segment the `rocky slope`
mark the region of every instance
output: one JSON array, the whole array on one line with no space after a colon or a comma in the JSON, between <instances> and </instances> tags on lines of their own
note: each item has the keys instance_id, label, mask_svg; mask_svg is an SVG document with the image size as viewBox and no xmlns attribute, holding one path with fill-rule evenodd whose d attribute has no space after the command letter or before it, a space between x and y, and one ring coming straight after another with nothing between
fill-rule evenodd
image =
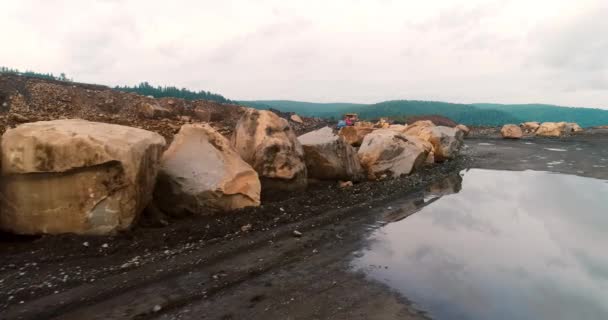
<instances>
[{"instance_id":1,"label":"rocky slope","mask_svg":"<svg viewBox=\"0 0 608 320\"><path fill-rule=\"evenodd\" d=\"M162 98L158 99L114 90L106 86L48 80L14 75L0 74L0 133L21 123L70 118L80 118L85 120L124 125L148 130L159 133L170 143L183 124L200 121L209 122L213 128L228 137L231 133L244 110L243 106L201 100L191 101L174 98ZM289 122L298 134L323 126L325 121L312 118L303 118L303 123Z\"/></svg>"}]
</instances>

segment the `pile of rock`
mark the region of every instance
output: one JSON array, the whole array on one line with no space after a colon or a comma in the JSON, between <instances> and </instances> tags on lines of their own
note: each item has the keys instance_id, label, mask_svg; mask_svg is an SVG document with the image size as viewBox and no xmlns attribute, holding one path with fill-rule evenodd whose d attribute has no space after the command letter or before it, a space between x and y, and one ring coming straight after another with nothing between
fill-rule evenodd
<instances>
[{"instance_id":1,"label":"pile of rock","mask_svg":"<svg viewBox=\"0 0 608 320\"><path fill-rule=\"evenodd\" d=\"M366 124L345 128L338 133L327 127L296 137L288 121L269 111L246 109L238 122L230 140L206 123L187 123L182 126L164 153L165 139L156 133L132 127L73 119L27 123L7 131L2 137L2 175L0 193L0 229L22 234L106 234L129 229L137 220L153 197L156 206L168 215L176 217L193 214L210 214L259 205L267 195L305 189L309 179L339 181L346 188L354 181L406 175L426 164L438 162L455 157L463 142L463 130L435 125L429 121L421 121L408 126L396 125L378 129ZM159 105L141 104L142 112L151 117L162 117L166 111ZM348 130L354 130L356 139L348 139Z\"/></svg>"},{"instance_id":2,"label":"pile of rock","mask_svg":"<svg viewBox=\"0 0 608 320\"><path fill-rule=\"evenodd\" d=\"M385 176L397 176L410 173L424 164L439 162L455 157L462 145L465 130L441 126L435 126L431 121L423 120L407 125L391 125L385 128L374 129L372 124L361 124L341 129L340 134L355 147L359 147L358 156L368 178L375 179Z\"/></svg>"},{"instance_id":3,"label":"pile of rock","mask_svg":"<svg viewBox=\"0 0 608 320\"><path fill-rule=\"evenodd\" d=\"M542 123L536 122L523 122L519 126L512 124L507 124L502 127L501 132L502 137L508 139L519 139L526 135L533 135L545 137L561 137L585 131L576 123L558 122L546 122Z\"/></svg>"},{"instance_id":4,"label":"pile of rock","mask_svg":"<svg viewBox=\"0 0 608 320\"><path fill-rule=\"evenodd\" d=\"M546 122L541 124L535 132L535 134L539 136L550 137L559 137L581 132L584 130L576 123L558 122Z\"/></svg>"}]
</instances>

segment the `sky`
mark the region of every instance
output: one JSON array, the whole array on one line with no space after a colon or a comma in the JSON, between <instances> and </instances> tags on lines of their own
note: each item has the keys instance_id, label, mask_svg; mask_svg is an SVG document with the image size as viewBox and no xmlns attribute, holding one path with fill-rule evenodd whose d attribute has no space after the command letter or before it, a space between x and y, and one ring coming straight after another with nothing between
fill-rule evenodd
<instances>
[{"instance_id":1,"label":"sky","mask_svg":"<svg viewBox=\"0 0 608 320\"><path fill-rule=\"evenodd\" d=\"M110 85L133 85L145 80L156 85L171 85L215 92L234 100L283 99L323 102L352 102L369 103L395 99L412 99L456 102L539 103L608 108L608 0L394 0L282 0L236 1L181 0L172 1L108 0L89 1L75 0L0 0L0 34L4 40L0 52L0 65L43 72L64 73L78 81Z\"/></svg>"}]
</instances>

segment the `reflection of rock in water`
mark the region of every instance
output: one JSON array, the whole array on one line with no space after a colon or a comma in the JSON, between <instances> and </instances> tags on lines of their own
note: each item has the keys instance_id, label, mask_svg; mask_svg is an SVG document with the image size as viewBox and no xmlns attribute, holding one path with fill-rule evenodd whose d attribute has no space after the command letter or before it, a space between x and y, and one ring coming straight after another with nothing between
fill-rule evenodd
<instances>
[{"instance_id":1,"label":"reflection of rock in water","mask_svg":"<svg viewBox=\"0 0 608 320\"><path fill-rule=\"evenodd\" d=\"M461 190L462 186L462 182L463 178L460 174L455 174L448 177L441 181L437 182L433 184L427 188L427 196L442 196L457 193Z\"/></svg>"},{"instance_id":2,"label":"reflection of rock in water","mask_svg":"<svg viewBox=\"0 0 608 320\"><path fill-rule=\"evenodd\" d=\"M437 200L443 196L457 193L461 190L463 177L458 174L455 174L433 184L427 188L427 190L414 193L405 198L393 202L389 208L395 208L388 212L384 218L384 222L394 222L399 221L417 212L421 209Z\"/></svg>"}]
</instances>

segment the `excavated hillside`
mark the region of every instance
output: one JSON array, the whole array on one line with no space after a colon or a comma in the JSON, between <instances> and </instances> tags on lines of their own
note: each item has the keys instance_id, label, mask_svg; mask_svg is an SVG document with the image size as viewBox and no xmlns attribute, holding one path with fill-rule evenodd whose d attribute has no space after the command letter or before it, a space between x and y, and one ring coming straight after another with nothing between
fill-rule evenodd
<instances>
[{"instance_id":1,"label":"excavated hillside","mask_svg":"<svg viewBox=\"0 0 608 320\"><path fill-rule=\"evenodd\" d=\"M199 121L208 122L217 130L225 136L230 136L244 110L244 106L201 100L191 101L175 98L155 98L114 90L106 86L49 80L0 73L0 133L21 123L38 121L73 118L123 125L140 128L156 132L162 135L170 142L181 126L186 123ZM326 124L322 119L304 118L302 123L290 121L291 126L298 134L306 132Z\"/></svg>"}]
</instances>

